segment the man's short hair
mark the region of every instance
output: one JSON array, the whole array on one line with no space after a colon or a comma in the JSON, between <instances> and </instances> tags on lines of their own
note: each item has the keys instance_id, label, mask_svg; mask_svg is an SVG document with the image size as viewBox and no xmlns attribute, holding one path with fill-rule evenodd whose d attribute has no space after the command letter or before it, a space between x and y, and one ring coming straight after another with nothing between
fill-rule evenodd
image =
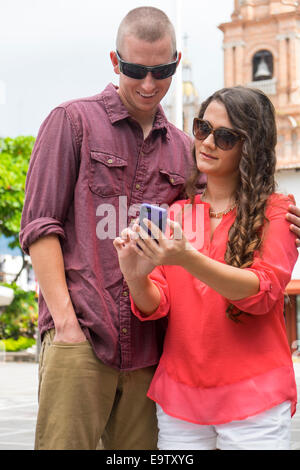
<instances>
[{"instance_id":1,"label":"man's short hair","mask_svg":"<svg viewBox=\"0 0 300 470\"><path fill-rule=\"evenodd\" d=\"M127 14L120 24L117 35L116 46L118 51L122 52L122 45L124 41L124 37L128 35L132 35L137 38L151 43L163 38L167 35L170 35L172 47L172 52L175 56L176 48L176 36L174 27L166 14L161 10L154 7L140 7L132 10Z\"/></svg>"}]
</instances>

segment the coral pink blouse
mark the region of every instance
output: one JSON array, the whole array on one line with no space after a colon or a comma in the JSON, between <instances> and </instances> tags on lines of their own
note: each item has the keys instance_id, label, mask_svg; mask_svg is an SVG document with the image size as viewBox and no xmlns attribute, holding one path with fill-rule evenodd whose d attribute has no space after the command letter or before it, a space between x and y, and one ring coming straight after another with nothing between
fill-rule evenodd
<instances>
[{"instance_id":1,"label":"coral pink blouse","mask_svg":"<svg viewBox=\"0 0 300 470\"><path fill-rule=\"evenodd\" d=\"M296 385L290 348L287 339L283 312L285 288L290 279L293 268L298 256L294 237L285 218L290 201L285 195L273 194L269 199L265 215L268 219L262 252L256 253L251 268L246 268L258 276L261 290L255 295L232 303L179 266L158 266L150 275L160 290L161 300L159 307L151 316L144 316L131 301L133 313L142 321L153 320L168 316L168 324L163 353L148 392L148 397L158 403L167 414L194 423L209 425L244 419L288 400L292 402L291 415L295 413L297 398ZM196 224L202 234L194 245L200 252L223 263L229 231L236 214L235 209L223 217L211 240L210 229L209 204L201 201L201 196L197 196L194 207L185 214L183 228L187 237L191 240L184 226L193 227L192 219L197 209L202 219ZM240 324L228 319L225 312L230 302L249 315L240 315ZM188 201L180 201L176 206L185 209Z\"/></svg>"}]
</instances>

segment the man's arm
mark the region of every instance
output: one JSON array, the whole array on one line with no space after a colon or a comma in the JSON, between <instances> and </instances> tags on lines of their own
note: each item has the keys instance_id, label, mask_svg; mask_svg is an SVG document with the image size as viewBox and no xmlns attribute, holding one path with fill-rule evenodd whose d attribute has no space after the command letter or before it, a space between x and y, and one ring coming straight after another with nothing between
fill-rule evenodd
<instances>
[{"instance_id":1,"label":"man's arm","mask_svg":"<svg viewBox=\"0 0 300 470\"><path fill-rule=\"evenodd\" d=\"M63 257L59 238L55 235L51 235L40 238L30 246L29 251L31 258L34 271L44 298L54 322L56 331L54 341L68 343L75 343L85 341L86 337L81 329L74 310L69 293L66 281Z\"/></svg>"},{"instance_id":2,"label":"man's arm","mask_svg":"<svg viewBox=\"0 0 300 470\"><path fill-rule=\"evenodd\" d=\"M60 240L66 238L64 223L71 207L80 163L80 156L79 140L69 116L64 108L58 107L53 110L41 125L31 158L26 180L25 200L22 215L20 237L20 244L24 252L31 256L34 270L44 298L54 322L56 330L55 340L65 342L79 342L85 340L85 336L79 326L67 287L64 263Z\"/></svg>"}]
</instances>

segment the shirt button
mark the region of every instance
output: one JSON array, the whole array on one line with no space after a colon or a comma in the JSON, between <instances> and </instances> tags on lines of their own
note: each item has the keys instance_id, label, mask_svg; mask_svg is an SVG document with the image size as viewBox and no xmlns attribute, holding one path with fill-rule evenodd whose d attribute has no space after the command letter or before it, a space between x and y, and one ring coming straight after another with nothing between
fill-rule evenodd
<instances>
[{"instance_id":1,"label":"shirt button","mask_svg":"<svg viewBox=\"0 0 300 470\"><path fill-rule=\"evenodd\" d=\"M127 334L128 331L127 328L122 328L122 332L123 334Z\"/></svg>"},{"instance_id":2,"label":"shirt button","mask_svg":"<svg viewBox=\"0 0 300 470\"><path fill-rule=\"evenodd\" d=\"M107 162L108 163L110 164L114 162L113 161L112 159L108 159Z\"/></svg>"},{"instance_id":3,"label":"shirt button","mask_svg":"<svg viewBox=\"0 0 300 470\"><path fill-rule=\"evenodd\" d=\"M175 181L174 178L171 178L170 181L173 185Z\"/></svg>"},{"instance_id":4,"label":"shirt button","mask_svg":"<svg viewBox=\"0 0 300 470\"><path fill-rule=\"evenodd\" d=\"M136 184L136 189L139 190L140 188L140 184Z\"/></svg>"},{"instance_id":5,"label":"shirt button","mask_svg":"<svg viewBox=\"0 0 300 470\"><path fill-rule=\"evenodd\" d=\"M126 291L124 291L123 294L124 297L127 297L128 296L128 292Z\"/></svg>"}]
</instances>

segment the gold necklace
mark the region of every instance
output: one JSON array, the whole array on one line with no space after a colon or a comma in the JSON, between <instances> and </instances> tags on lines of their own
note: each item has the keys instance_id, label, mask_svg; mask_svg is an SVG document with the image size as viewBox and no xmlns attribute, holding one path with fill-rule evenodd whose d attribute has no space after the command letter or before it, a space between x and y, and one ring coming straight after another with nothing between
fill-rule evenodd
<instances>
[{"instance_id":1,"label":"gold necklace","mask_svg":"<svg viewBox=\"0 0 300 470\"><path fill-rule=\"evenodd\" d=\"M216 212L214 211L210 208L209 211L209 216L213 218L221 218L225 215L229 213L231 211L236 207L236 203L234 203L231 207L223 211ZM202 201L204 196L205 198L206 189L207 188L205 188L202 194L201 200L202 198Z\"/></svg>"},{"instance_id":2,"label":"gold necklace","mask_svg":"<svg viewBox=\"0 0 300 470\"><path fill-rule=\"evenodd\" d=\"M215 212L210 209L209 212L210 217L215 218L221 218L228 213L233 210L236 206L236 204L235 204L228 209L224 211L216 212Z\"/></svg>"}]
</instances>

